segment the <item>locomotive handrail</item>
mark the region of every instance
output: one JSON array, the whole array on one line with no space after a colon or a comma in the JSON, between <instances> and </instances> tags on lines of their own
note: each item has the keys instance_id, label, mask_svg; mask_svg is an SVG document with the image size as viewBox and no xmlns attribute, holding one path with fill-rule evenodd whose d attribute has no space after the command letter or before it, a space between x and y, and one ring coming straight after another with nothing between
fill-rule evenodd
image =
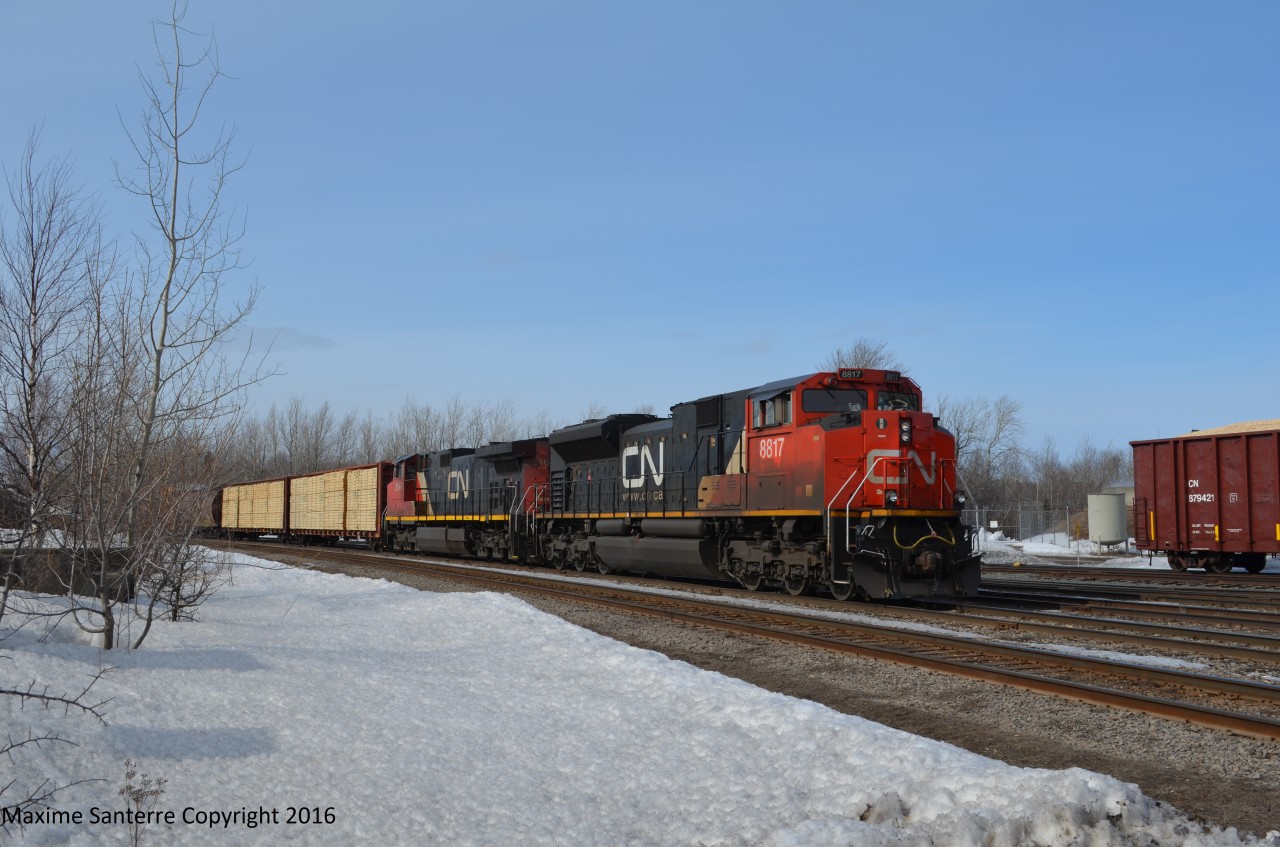
<instances>
[{"instance_id":1,"label":"locomotive handrail","mask_svg":"<svg viewBox=\"0 0 1280 847\"><path fill-rule=\"evenodd\" d=\"M841 584L849 584L853 579L842 582L835 579L834 563L834 551L832 547L833 531L833 522L832 507L839 498L841 494L857 476L859 470L856 466L850 475L833 496L827 505L827 549L828 555L831 560L832 570L831 582ZM876 456L871 466L845 502L845 520L846 524L845 541L845 552L849 552L851 540L851 523L848 512L851 504L868 480L877 463L893 458L897 462L901 457L892 457L884 455Z\"/></svg>"},{"instance_id":2,"label":"locomotive handrail","mask_svg":"<svg viewBox=\"0 0 1280 847\"><path fill-rule=\"evenodd\" d=\"M851 522L849 518L849 510L852 502L872 475L871 472L875 470L875 465L880 462L889 460L900 461L902 457L896 456L891 457L884 455L879 455L874 461L862 480L854 491L850 495L845 504L846 536L846 542L845 551L849 553L851 538ZM900 468L899 480L901 480L903 469Z\"/></svg>"},{"instance_id":3,"label":"locomotive handrail","mask_svg":"<svg viewBox=\"0 0 1280 847\"><path fill-rule=\"evenodd\" d=\"M855 467L847 479L833 496L826 506L827 540L827 551L832 569L832 582L838 582L834 578L834 551L832 547L833 532L832 517L832 507L843 491L854 479L859 469ZM846 553L848 549L848 532L846 527ZM847 504L846 506L846 525L848 525ZM849 582L853 582L851 576Z\"/></svg>"},{"instance_id":4,"label":"locomotive handrail","mask_svg":"<svg viewBox=\"0 0 1280 847\"><path fill-rule=\"evenodd\" d=\"M510 512L511 517L513 521L518 513L529 514L531 510L524 508L525 504L530 498L530 494L534 493L536 486L532 485L526 488L522 496L517 500L513 496L512 501L512 506ZM514 489L516 487L511 484L510 488Z\"/></svg>"}]
</instances>

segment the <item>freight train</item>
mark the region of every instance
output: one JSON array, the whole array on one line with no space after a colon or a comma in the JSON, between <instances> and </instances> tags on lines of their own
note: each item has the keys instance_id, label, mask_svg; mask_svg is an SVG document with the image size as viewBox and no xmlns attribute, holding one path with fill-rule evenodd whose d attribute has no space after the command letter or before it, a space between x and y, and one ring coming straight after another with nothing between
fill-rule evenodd
<instances>
[{"instance_id":1,"label":"freight train","mask_svg":"<svg viewBox=\"0 0 1280 847\"><path fill-rule=\"evenodd\" d=\"M1240 566L1252 574L1264 570L1268 556L1280 555L1280 421L1273 420L1231 425L1177 437L1132 442L1135 483L1134 519L1137 548L1153 555L1165 555L1172 570L1181 571L1195 567L1222 574Z\"/></svg>"},{"instance_id":2,"label":"freight train","mask_svg":"<svg viewBox=\"0 0 1280 847\"><path fill-rule=\"evenodd\" d=\"M215 523L234 536L273 534L286 539L361 537L380 549L547 565L562 570L652 574L733 582L750 590L779 589L795 596L819 589L837 598L946 600L976 594L981 574L974 532L959 517L966 496L957 486L955 438L924 408L918 384L895 370L845 369L782 380L674 405L668 418L645 414L615 414L555 430L550 436L404 456L392 463L227 486L215 505Z\"/></svg>"}]
</instances>

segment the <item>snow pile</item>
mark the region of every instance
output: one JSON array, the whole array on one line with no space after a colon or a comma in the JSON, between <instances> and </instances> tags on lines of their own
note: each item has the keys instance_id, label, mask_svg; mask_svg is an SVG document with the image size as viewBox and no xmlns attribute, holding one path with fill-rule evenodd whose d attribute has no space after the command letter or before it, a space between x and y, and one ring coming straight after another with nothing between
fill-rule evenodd
<instances>
[{"instance_id":1,"label":"snow pile","mask_svg":"<svg viewBox=\"0 0 1280 847\"><path fill-rule=\"evenodd\" d=\"M1206 831L1128 785L1092 772L1021 769L632 648L561 621L504 594L426 594L387 582L258 567L240 558L232 582L206 604L197 623L161 624L140 652L106 654L83 644L37 642L27 629L0 643L5 687L35 679L57 690L78 690L103 660L119 665L95 686L111 725L0 701L8 727L53 727L81 746L40 751L41 774L61 783L93 776L104 780L68 790L57 805L81 813L82 823L34 823L8 837L26 845L128 843L126 824L90 822L120 810L125 758L138 762L138 771L168 780L154 810L172 813L174 824L148 823L143 844L522 844L1023 845L1240 844L1233 829ZM320 823L286 823L300 809Z\"/></svg>"},{"instance_id":2,"label":"snow pile","mask_svg":"<svg viewBox=\"0 0 1280 847\"><path fill-rule=\"evenodd\" d=\"M1065 533L1048 533L1019 541L1007 538L1003 533L979 530L979 546L984 563L1007 564L1040 556L1057 558L1086 557L1088 566L1100 567L1169 569L1166 556L1148 556L1137 551L1136 542L1131 538L1125 548L1101 547L1094 541L1072 539ZM1280 557L1268 558L1262 573L1280 573Z\"/></svg>"}]
</instances>

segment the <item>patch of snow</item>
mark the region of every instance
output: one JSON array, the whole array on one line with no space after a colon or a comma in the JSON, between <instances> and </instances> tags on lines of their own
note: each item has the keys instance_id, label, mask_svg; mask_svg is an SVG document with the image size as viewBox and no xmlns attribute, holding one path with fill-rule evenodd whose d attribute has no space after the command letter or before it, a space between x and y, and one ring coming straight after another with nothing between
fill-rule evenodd
<instances>
[{"instance_id":1,"label":"patch of snow","mask_svg":"<svg viewBox=\"0 0 1280 847\"><path fill-rule=\"evenodd\" d=\"M26 628L1 641L5 681L38 680L56 690L76 691L105 664L116 665L92 691L107 698L108 725L0 700L9 731L55 729L81 746L34 751L40 776L55 780L102 779L66 791L57 806L83 814L82 824L35 824L7 834L18 845L127 844L127 825L87 823L92 810L120 811L124 759L167 782L155 810L174 814L174 824L148 824L144 844L518 844L1007 845L1240 845L1235 830L1206 829L1145 796L1136 786L1088 771L1023 769L762 689L593 634L503 594L429 594L384 581L270 568L238 556L231 583L205 603L198 623L159 623L142 650L104 652L76 643L40 641ZM290 809L309 809L321 823L285 824Z\"/></svg>"}]
</instances>

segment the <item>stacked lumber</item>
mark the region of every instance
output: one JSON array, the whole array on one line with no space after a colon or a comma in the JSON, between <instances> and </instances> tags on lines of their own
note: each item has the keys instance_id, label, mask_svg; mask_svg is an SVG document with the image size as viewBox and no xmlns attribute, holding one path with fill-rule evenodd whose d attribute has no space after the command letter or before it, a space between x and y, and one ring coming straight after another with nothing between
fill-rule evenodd
<instances>
[{"instance_id":1,"label":"stacked lumber","mask_svg":"<svg viewBox=\"0 0 1280 847\"><path fill-rule=\"evenodd\" d=\"M1280 430L1280 419L1268 419L1230 424L1214 428L1194 431L1181 437L1194 437L1214 435L1220 435Z\"/></svg>"},{"instance_id":2,"label":"stacked lumber","mask_svg":"<svg viewBox=\"0 0 1280 847\"><path fill-rule=\"evenodd\" d=\"M222 526L227 529L284 531L285 479L266 481L228 486L223 491Z\"/></svg>"},{"instance_id":3,"label":"stacked lumber","mask_svg":"<svg viewBox=\"0 0 1280 847\"><path fill-rule=\"evenodd\" d=\"M378 465L333 471L294 478L291 483L290 504L290 527L293 532L343 533L348 532L375 532L379 525L379 482Z\"/></svg>"},{"instance_id":4,"label":"stacked lumber","mask_svg":"<svg viewBox=\"0 0 1280 847\"><path fill-rule=\"evenodd\" d=\"M352 531L373 532L379 530L379 493L380 483L378 466L347 470L346 493L346 529Z\"/></svg>"}]
</instances>

